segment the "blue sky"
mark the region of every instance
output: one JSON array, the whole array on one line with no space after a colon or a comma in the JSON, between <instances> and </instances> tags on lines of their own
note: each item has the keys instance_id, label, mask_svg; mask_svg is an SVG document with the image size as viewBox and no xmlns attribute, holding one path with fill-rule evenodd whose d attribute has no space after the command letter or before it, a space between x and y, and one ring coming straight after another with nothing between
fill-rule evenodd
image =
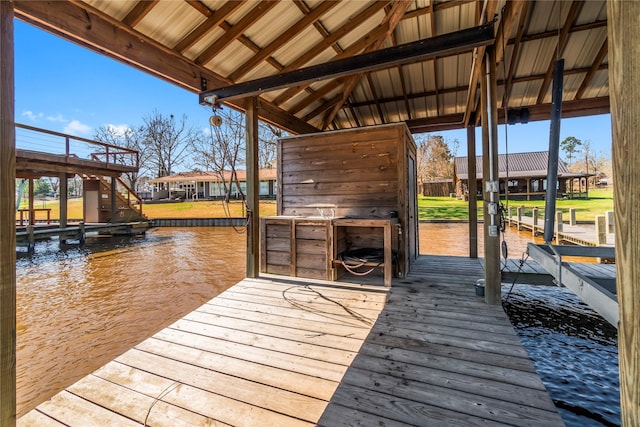
<instances>
[{"instance_id":1,"label":"blue sky","mask_svg":"<svg viewBox=\"0 0 640 427\"><path fill-rule=\"evenodd\" d=\"M142 124L142 118L149 115L155 110L164 115L187 115L189 122L195 127L207 128L211 109L198 105L198 96L147 74L16 20L15 25L16 111L16 121L22 123L79 136L91 138L97 128L108 125L121 126ZM563 120L561 124L561 140L571 135L583 141L590 141L592 149L599 155L610 157L611 149L611 127L609 115ZM549 121L508 126L506 130L508 137L508 152L548 150ZM466 130L442 132L447 141L456 139L461 143L456 155L466 156ZM505 125L499 127L499 153L505 153ZM477 148L481 151L480 133L478 129Z\"/></svg>"}]
</instances>

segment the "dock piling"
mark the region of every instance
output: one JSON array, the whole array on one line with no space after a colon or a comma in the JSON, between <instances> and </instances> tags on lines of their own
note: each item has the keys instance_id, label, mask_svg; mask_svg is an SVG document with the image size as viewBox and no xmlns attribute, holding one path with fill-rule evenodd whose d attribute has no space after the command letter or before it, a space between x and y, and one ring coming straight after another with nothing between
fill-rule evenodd
<instances>
[{"instance_id":1,"label":"dock piling","mask_svg":"<svg viewBox=\"0 0 640 427\"><path fill-rule=\"evenodd\" d=\"M606 237L607 229L605 217L604 215L598 215L595 217L596 233L596 237L598 246L605 245L606 243Z\"/></svg>"}]
</instances>

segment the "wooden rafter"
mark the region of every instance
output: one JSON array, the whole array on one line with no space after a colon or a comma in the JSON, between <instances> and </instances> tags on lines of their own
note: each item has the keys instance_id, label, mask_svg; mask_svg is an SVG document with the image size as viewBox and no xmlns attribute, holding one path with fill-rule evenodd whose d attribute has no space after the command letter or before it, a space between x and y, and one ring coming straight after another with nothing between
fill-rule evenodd
<instances>
[{"instance_id":1,"label":"wooden rafter","mask_svg":"<svg viewBox=\"0 0 640 427\"><path fill-rule=\"evenodd\" d=\"M15 1L15 17L24 21L116 60L122 61L154 76L196 93L201 91L201 80L205 79L213 86L224 86L232 82L208 69L180 55L175 51L124 25L120 22L85 3L79 2L58 1L54 2ZM319 130L267 101L261 100L260 105L261 118L266 122L271 123L293 133L309 133ZM244 112L244 101L228 101L229 106Z\"/></svg>"},{"instance_id":2,"label":"wooden rafter","mask_svg":"<svg viewBox=\"0 0 640 427\"><path fill-rule=\"evenodd\" d=\"M420 133L459 129L465 128L463 117L463 113L457 113L436 117L432 117L416 119L406 121L407 126L412 133ZM602 97L583 100L567 101L563 101L562 118L582 117L591 115L606 114L610 112L610 101L609 97ZM528 107L530 122L550 119L551 104L540 104ZM504 124L504 109L498 109L498 120L500 124Z\"/></svg>"},{"instance_id":3,"label":"wooden rafter","mask_svg":"<svg viewBox=\"0 0 640 427\"><path fill-rule=\"evenodd\" d=\"M606 28L607 24L607 20L601 20L590 23L581 24L572 26L569 30L569 34L583 31L587 31L600 28ZM522 38L522 42L528 42L532 41L558 37L558 31L547 31L536 33L524 35ZM513 44L513 39L508 42Z\"/></svg>"},{"instance_id":4,"label":"wooden rafter","mask_svg":"<svg viewBox=\"0 0 640 427\"><path fill-rule=\"evenodd\" d=\"M230 76L231 81L237 81L253 69L262 61L273 54L274 52L287 43L298 34L304 30L310 25L316 21L324 14L337 5L339 1L327 1L321 3L309 13L290 27L278 37L266 46L262 48L259 52L235 70Z\"/></svg>"},{"instance_id":5,"label":"wooden rafter","mask_svg":"<svg viewBox=\"0 0 640 427\"><path fill-rule=\"evenodd\" d=\"M363 36L344 50L341 54L336 55L333 59L334 60L342 59L351 57L361 52L375 40L384 33L384 28L379 27L371 32ZM324 92L326 88L323 86L315 91L305 85L292 87L277 97L273 102L279 105L294 96L298 93L306 89L310 93L312 94L317 91Z\"/></svg>"},{"instance_id":6,"label":"wooden rafter","mask_svg":"<svg viewBox=\"0 0 640 427\"><path fill-rule=\"evenodd\" d=\"M330 33L318 19L312 23L314 27L324 39L328 38L330 35ZM293 0L293 2L301 11L305 15L310 13L311 9L306 4L303 0ZM343 51L339 44L336 42L331 44L331 47L335 50L337 54L341 54Z\"/></svg>"},{"instance_id":7,"label":"wooden rafter","mask_svg":"<svg viewBox=\"0 0 640 427\"><path fill-rule=\"evenodd\" d=\"M515 84L542 80L544 78L544 74L538 74L534 75L518 77L514 77L509 84ZM437 92L442 95L465 92L469 89L466 85L464 86L460 86L441 89ZM428 91L408 94L406 98L410 100L431 97L435 96L436 92L436 90ZM564 76L586 74L591 70L591 67L581 67L579 68L565 70ZM404 95L377 99L379 103L383 104L403 101ZM374 105L374 101L372 100L351 103L354 108L357 108ZM603 71L608 69L608 64L600 64L596 71ZM498 80L498 86L505 86L505 80Z\"/></svg>"},{"instance_id":8,"label":"wooden rafter","mask_svg":"<svg viewBox=\"0 0 640 427\"><path fill-rule=\"evenodd\" d=\"M381 105L378 101L378 95L373 81L371 75L371 73L365 73L366 79L373 97L377 112L378 112L380 119L381 124L385 124L386 122L383 111Z\"/></svg>"},{"instance_id":9,"label":"wooden rafter","mask_svg":"<svg viewBox=\"0 0 640 427\"><path fill-rule=\"evenodd\" d=\"M596 73L599 69L602 63L607 56L608 52L608 38L605 39L600 49L595 58L593 63L582 82L576 94L574 100L582 99L584 93L588 87Z\"/></svg>"},{"instance_id":10,"label":"wooden rafter","mask_svg":"<svg viewBox=\"0 0 640 427\"><path fill-rule=\"evenodd\" d=\"M562 28L558 37L558 42L552 56L544 79L537 98L537 103L542 104L550 86L552 78L555 60L562 56L567 43L570 30L585 2L578 0L572 1L572 3Z\"/></svg>"},{"instance_id":11,"label":"wooden rafter","mask_svg":"<svg viewBox=\"0 0 640 427\"><path fill-rule=\"evenodd\" d=\"M255 7L241 18L236 24L232 25L230 29L226 30L223 35L219 38L211 45L204 50L196 59L196 63L205 64L208 62L231 43L236 40L251 26L265 15L269 10L277 5L279 1L271 0L264 0L256 3Z\"/></svg>"},{"instance_id":12,"label":"wooden rafter","mask_svg":"<svg viewBox=\"0 0 640 427\"><path fill-rule=\"evenodd\" d=\"M439 79L437 65L437 57L432 60L433 70L433 76L435 92L436 108L436 114L439 115L440 113L440 97L438 92L439 88ZM435 26L436 25L435 18L435 14L433 11L430 15L431 37L433 37L436 35Z\"/></svg>"},{"instance_id":13,"label":"wooden rafter","mask_svg":"<svg viewBox=\"0 0 640 427\"><path fill-rule=\"evenodd\" d=\"M336 30L329 36L309 49L302 55L285 67L281 72L288 72L299 68L303 66L326 49L328 45L333 45L341 38L348 34L378 12L385 6L386 2L374 2L354 18L349 20L342 26ZM307 86L301 86L299 87L293 87L277 97L273 101L277 106L286 101L302 90ZM336 57L343 57L347 54L346 52ZM351 56L356 54L358 52L352 52Z\"/></svg>"},{"instance_id":14,"label":"wooden rafter","mask_svg":"<svg viewBox=\"0 0 640 427\"><path fill-rule=\"evenodd\" d=\"M158 2L158 0L141 0L134 7L125 17L122 21L124 24L133 27L139 23L156 5Z\"/></svg>"},{"instance_id":15,"label":"wooden rafter","mask_svg":"<svg viewBox=\"0 0 640 427\"><path fill-rule=\"evenodd\" d=\"M333 107L340 99L340 95L336 95L331 99L323 103L317 107L303 118L304 121L308 122L315 117L325 112Z\"/></svg>"},{"instance_id":16,"label":"wooden rafter","mask_svg":"<svg viewBox=\"0 0 640 427\"><path fill-rule=\"evenodd\" d=\"M529 26L530 21L535 3L531 1L527 1L527 4L520 15L520 19L519 21L515 39L513 41L513 47L509 67L507 73L505 85L503 93L503 97L502 104L503 108L508 106L514 76L516 71L516 67L521 54L522 38Z\"/></svg>"},{"instance_id":17,"label":"wooden rafter","mask_svg":"<svg viewBox=\"0 0 640 427\"><path fill-rule=\"evenodd\" d=\"M357 127L361 127L361 124L359 120L355 109L350 102L347 105L350 112L355 122Z\"/></svg>"},{"instance_id":18,"label":"wooden rafter","mask_svg":"<svg viewBox=\"0 0 640 427\"><path fill-rule=\"evenodd\" d=\"M229 1L215 11L212 11L199 2L189 2L193 6L198 7L198 10L206 16L206 20L199 25L175 45L174 48L177 52L183 53L199 41L206 35L222 24L226 18L244 4L246 0L240 0L236 1Z\"/></svg>"},{"instance_id":19,"label":"wooden rafter","mask_svg":"<svg viewBox=\"0 0 640 427\"><path fill-rule=\"evenodd\" d=\"M393 5L389 12L386 14L381 26L386 29L385 36L379 38L364 51L369 52L377 50L383 45L385 38L393 32L404 14L413 1L407 0L397 0ZM322 129L325 129L328 125L335 117L353 91L358 82L362 76L362 74L358 74L348 78L346 82L343 86L341 97L341 101L336 104L323 122Z\"/></svg>"},{"instance_id":20,"label":"wooden rafter","mask_svg":"<svg viewBox=\"0 0 640 427\"><path fill-rule=\"evenodd\" d=\"M312 94L306 97L292 107L287 110L291 113L295 114L307 107L313 103L321 99L321 98L337 88L342 85L342 81L339 79L335 79L324 85L322 88L317 90Z\"/></svg>"},{"instance_id":21,"label":"wooden rafter","mask_svg":"<svg viewBox=\"0 0 640 427\"><path fill-rule=\"evenodd\" d=\"M480 46L473 51L475 56L472 68L472 73L469 84L464 119L465 128L469 125L471 117L476 109L477 99L477 91L479 79L482 72L482 66L485 50L485 46ZM486 10L484 15L478 12L477 22L479 23L488 21L488 16L492 19L497 7L497 2L493 0L488 1ZM480 7L480 1L476 4Z\"/></svg>"}]
</instances>

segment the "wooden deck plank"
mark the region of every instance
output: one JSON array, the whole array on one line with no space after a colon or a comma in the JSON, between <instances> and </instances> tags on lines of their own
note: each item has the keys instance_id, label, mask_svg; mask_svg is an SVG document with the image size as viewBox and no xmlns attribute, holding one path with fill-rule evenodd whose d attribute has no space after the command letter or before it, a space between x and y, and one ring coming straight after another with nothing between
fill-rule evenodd
<instances>
[{"instance_id":1,"label":"wooden deck plank","mask_svg":"<svg viewBox=\"0 0 640 427\"><path fill-rule=\"evenodd\" d=\"M313 343L305 343L284 338L257 334L250 332L227 328L223 326L211 325L206 325L199 322L194 322L182 319L170 327L177 330L214 337L236 343L242 343L264 349L279 351L289 354L302 354L309 358L326 361L338 365L348 366L358 352L355 351L344 350Z\"/></svg>"},{"instance_id":2,"label":"wooden deck plank","mask_svg":"<svg viewBox=\"0 0 640 427\"><path fill-rule=\"evenodd\" d=\"M168 352L173 360L228 375L261 384L273 386L311 397L328 400L337 386L337 382L306 375L294 371L234 358L206 351L194 352L192 346L168 342L151 338L138 345L136 349L161 356Z\"/></svg>"},{"instance_id":3,"label":"wooden deck plank","mask_svg":"<svg viewBox=\"0 0 640 427\"><path fill-rule=\"evenodd\" d=\"M533 419L550 426L563 424L501 307L487 305L475 295L475 276L483 276L480 262L458 257L421 257L410 275L396 281L390 291L377 286L274 277L244 280L104 366L24 417L24 425L35 425L37 420L58 420L69 426L104 424L104 410L114 419L141 425L148 414L154 425L328 425L385 425L390 426L435 424L482 425L534 425Z\"/></svg>"},{"instance_id":4,"label":"wooden deck plank","mask_svg":"<svg viewBox=\"0 0 640 427\"><path fill-rule=\"evenodd\" d=\"M350 331L343 335L340 334L340 329L332 327L325 328L320 325L314 323L314 330L308 330L304 329L305 324L293 322L283 325L265 324L258 322L226 317L199 312L191 312L183 319L199 322L205 325L214 325L221 326L226 328L247 331L272 337L281 338L304 343L322 345L328 347L350 351L357 351L362 343L361 339L353 338L349 337Z\"/></svg>"},{"instance_id":5,"label":"wooden deck plank","mask_svg":"<svg viewBox=\"0 0 640 427\"><path fill-rule=\"evenodd\" d=\"M558 418L554 408L553 412L543 410L524 404L518 404L502 400L486 397L485 392L473 394L453 389L449 386L442 387L403 377L395 376L400 372L409 371L410 365L394 365L390 371L380 372L382 366L375 367L370 364L360 363L356 358L356 364L349 369L345 375L342 383L369 389L371 385L384 394L388 395L387 399L403 398L436 408L441 408L474 418L489 420L509 425L530 426L548 425ZM375 371L359 369L363 366L375 369Z\"/></svg>"},{"instance_id":6,"label":"wooden deck plank","mask_svg":"<svg viewBox=\"0 0 640 427\"><path fill-rule=\"evenodd\" d=\"M266 313L255 310L246 309L243 307L237 308L224 305L218 305L208 304L197 309L197 312L209 315L223 316L226 318L258 322L263 325L271 325L278 326L289 323L293 327L304 330L308 332L315 332L325 334L332 334L342 336L348 336L352 338L363 339L367 336L369 329L349 324L323 321L322 315L316 315L317 318L309 319L308 312L297 310L302 314L298 317L287 316L277 313L270 312ZM364 319L361 325L365 322L371 326L374 322L368 319ZM355 321L360 319L349 316ZM284 312L286 309L280 309Z\"/></svg>"},{"instance_id":7,"label":"wooden deck plank","mask_svg":"<svg viewBox=\"0 0 640 427\"><path fill-rule=\"evenodd\" d=\"M325 401L268 385L261 384L226 374L216 372L209 369L161 356L140 351L134 348L117 358L118 362L139 370L144 370L166 378L179 378L180 383L231 399L240 401L256 407L297 418L310 422L317 420L322 413L326 405ZM195 411L200 410L193 407Z\"/></svg>"},{"instance_id":8,"label":"wooden deck plank","mask_svg":"<svg viewBox=\"0 0 640 427\"><path fill-rule=\"evenodd\" d=\"M37 410L33 410L25 415L19 419L19 425L22 427L62 427L66 425L62 423Z\"/></svg>"},{"instance_id":9,"label":"wooden deck plank","mask_svg":"<svg viewBox=\"0 0 640 427\"><path fill-rule=\"evenodd\" d=\"M255 346L233 342L167 328L154 335L154 338L161 339L169 342L182 343L188 342L194 348L231 357L237 360L244 360L268 366L284 369L319 378L339 382L344 373L344 366L342 365L295 354L285 353L280 351L265 349Z\"/></svg>"},{"instance_id":10,"label":"wooden deck plank","mask_svg":"<svg viewBox=\"0 0 640 427\"><path fill-rule=\"evenodd\" d=\"M135 392L156 398L160 396L163 401L175 406L183 408L194 408L196 412L206 417L214 419L222 425L238 425L239 420L248 425L257 425L280 426L286 425L301 426L309 426L311 423L287 416L217 394L206 391L201 388L180 384L173 379L167 378L116 362L112 362L95 372L95 375L108 381L119 384ZM72 424L82 426L82 423Z\"/></svg>"}]
</instances>

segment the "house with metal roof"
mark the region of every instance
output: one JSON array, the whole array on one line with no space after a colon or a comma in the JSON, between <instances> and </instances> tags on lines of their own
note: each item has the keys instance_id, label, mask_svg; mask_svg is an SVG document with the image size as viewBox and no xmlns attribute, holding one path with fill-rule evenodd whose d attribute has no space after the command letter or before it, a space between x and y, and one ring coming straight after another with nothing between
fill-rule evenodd
<instances>
[{"instance_id":1,"label":"house with metal roof","mask_svg":"<svg viewBox=\"0 0 640 427\"><path fill-rule=\"evenodd\" d=\"M243 198L248 188L246 184L247 178L246 170L235 170L235 178L231 171L216 172L210 171L202 171L182 172L149 180L153 185L152 200L171 199L182 199L203 200L218 199L224 197L230 185L230 197L234 199ZM259 169L259 194L261 198L276 198L276 169Z\"/></svg>"},{"instance_id":2,"label":"house with metal roof","mask_svg":"<svg viewBox=\"0 0 640 427\"><path fill-rule=\"evenodd\" d=\"M548 151L538 151L536 152L512 153L498 155L498 162L499 192L500 196L520 200L527 200L544 199L547 187L547 182L549 155ZM571 173L563 162L558 162L558 197L575 198L588 198L588 177L594 174L576 173ZM468 183L469 179L468 157L455 157L454 162L454 176L453 181L457 197L467 197L469 187ZM482 156L477 156L475 162L478 197L482 197L482 188L483 167Z\"/></svg>"}]
</instances>

